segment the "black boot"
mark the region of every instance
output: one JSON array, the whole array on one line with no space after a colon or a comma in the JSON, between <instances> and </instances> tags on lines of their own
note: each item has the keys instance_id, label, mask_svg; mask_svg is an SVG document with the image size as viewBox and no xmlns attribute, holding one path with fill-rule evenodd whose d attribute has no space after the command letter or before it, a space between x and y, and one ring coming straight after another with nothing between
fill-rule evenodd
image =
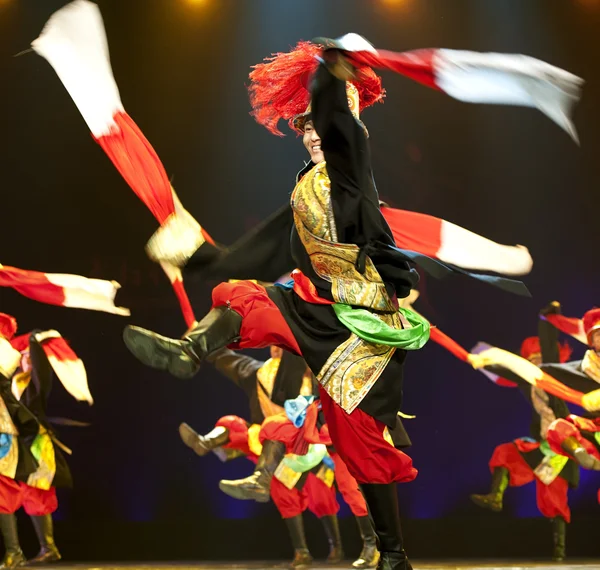
<instances>
[{"instance_id":1,"label":"black boot","mask_svg":"<svg viewBox=\"0 0 600 570\"><path fill-rule=\"evenodd\" d=\"M124 329L123 339L127 347L140 361L149 366L161 370L165 370L180 378L190 378L196 374L203 359L213 352L239 339L239 334L242 321L242 317L227 306L219 306L214 308L192 329L180 340L168 338L139 327L129 326Z\"/></svg>"},{"instance_id":2,"label":"black boot","mask_svg":"<svg viewBox=\"0 0 600 570\"><path fill-rule=\"evenodd\" d=\"M191 448L197 455L202 456L206 455L211 451L228 443L229 441L229 431L226 427L217 426L210 432L204 436L197 433L187 423L182 423L179 427L179 433L181 438L185 445Z\"/></svg>"},{"instance_id":3,"label":"black boot","mask_svg":"<svg viewBox=\"0 0 600 570\"><path fill-rule=\"evenodd\" d=\"M507 468L503 467L497 467L493 470L491 489L489 493L485 495L480 495L474 494L470 496L471 500L478 506L497 512L502 511L503 505L503 496L509 482L509 473Z\"/></svg>"},{"instance_id":4,"label":"black boot","mask_svg":"<svg viewBox=\"0 0 600 570\"><path fill-rule=\"evenodd\" d=\"M566 554L565 547L566 549L566 521L561 517L556 517L552 520L553 524L553 561L561 561L565 560Z\"/></svg>"},{"instance_id":5,"label":"black boot","mask_svg":"<svg viewBox=\"0 0 600 570\"><path fill-rule=\"evenodd\" d=\"M25 557L21 549L18 537L17 524L16 518L14 514L0 514L0 528L4 541L6 552L3 560L0 565L0 569L5 569L14 568L25 565L26 561Z\"/></svg>"},{"instance_id":6,"label":"black boot","mask_svg":"<svg viewBox=\"0 0 600 570\"><path fill-rule=\"evenodd\" d=\"M295 553L294 558L290 565L291 568L299 568L308 566L312 564L313 559L308 549L306 541L302 515L298 515L294 517L284 519L286 523L291 540Z\"/></svg>"},{"instance_id":7,"label":"black boot","mask_svg":"<svg viewBox=\"0 0 600 570\"><path fill-rule=\"evenodd\" d=\"M377 567L378 570L412 570L412 566L408 560L404 549L396 489L396 484L361 484L360 486L368 506L379 545L380 557Z\"/></svg>"},{"instance_id":8,"label":"black boot","mask_svg":"<svg viewBox=\"0 0 600 570\"><path fill-rule=\"evenodd\" d=\"M595 470L600 471L600 461L594 456L588 453L587 451L574 436L568 436L561 444L562 449L575 459L576 462L582 467L589 470Z\"/></svg>"},{"instance_id":9,"label":"black boot","mask_svg":"<svg viewBox=\"0 0 600 570\"><path fill-rule=\"evenodd\" d=\"M286 446L282 442L276 441L268 440L263 443L263 448L254 472L251 476L243 479L231 481L227 480L220 481L219 488L225 493L234 498L245 500L254 500L258 502L268 502L270 497L270 485L272 477L277 467L285 455Z\"/></svg>"},{"instance_id":10,"label":"black boot","mask_svg":"<svg viewBox=\"0 0 600 570\"><path fill-rule=\"evenodd\" d=\"M327 515L320 518L321 519L328 541L330 550L326 561L330 564L337 564L344 559L344 554L339 527L337 515Z\"/></svg>"},{"instance_id":11,"label":"black boot","mask_svg":"<svg viewBox=\"0 0 600 570\"><path fill-rule=\"evenodd\" d=\"M30 516L41 547L40 551L36 557L27 561L27 565L40 564L44 564L58 561L62 558L55 544L53 529L52 515L48 514L43 516Z\"/></svg>"},{"instance_id":12,"label":"black boot","mask_svg":"<svg viewBox=\"0 0 600 570\"><path fill-rule=\"evenodd\" d=\"M352 563L353 568L360 569L364 569L375 568L379 560L379 552L377 548L377 538L369 516L357 516L356 520L358 524L363 543L363 547L358 559Z\"/></svg>"}]
</instances>

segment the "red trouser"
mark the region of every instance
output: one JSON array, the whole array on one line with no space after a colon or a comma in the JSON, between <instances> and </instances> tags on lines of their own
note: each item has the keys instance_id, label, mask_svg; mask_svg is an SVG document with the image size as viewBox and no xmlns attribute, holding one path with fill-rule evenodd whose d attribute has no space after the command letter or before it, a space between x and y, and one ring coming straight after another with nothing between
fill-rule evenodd
<instances>
[{"instance_id":1,"label":"red trouser","mask_svg":"<svg viewBox=\"0 0 600 570\"><path fill-rule=\"evenodd\" d=\"M525 460L514 442L509 442L496 447L489 463L490 470L500 467L505 467L509 472L510 480L510 486L522 486L535 480L536 484L536 498L538 509L546 518L562 517L566 522L570 522L570 511L567 498L568 486L567 481L559 476L550 485L546 485L536 478L534 471ZM534 449L537 444L529 443L530 449L525 448L521 451L528 451Z\"/></svg>"},{"instance_id":2,"label":"red trouser","mask_svg":"<svg viewBox=\"0 0 600 570\"><path fill-rule=\"evenodd\" d=\"M340 507L336 499L335 487L329 487L320 479L311 472L301 490L295 488L289 489L273 476L270 491L273 500L283 519L289 518L299 515L307 509L318 517L337 515Z\"/></svg>"},{"instance_id":3,"label":"red trouser","mask_svg":"<svg viewBox=\"0 0 600 570\"><path fill-rule=\"evenodd\" d=\"M16 512L19 508L23 507L26 513L33 516L42 516L53 513L58 508L58 503L55 488L51 487L49 490L44 490L33 487L0 474L0 514L11 514Z\"/></svg>"},{"instance_id":4,"label":"red trouser","mask_svg":"<svg viewBox=\"0 0 600 570\"><path fill-rule=\"evenodd\" d=\"M375 483L384 484L413 481L418 472L412 465L412 460L408 456L385 441L383 436L384 424L357 408L349 415L335 403L324 390L321 390L321 402L334 447L348 468L351 475L360 483ZM243 318L240 333L241 340L233 348L262 348L272 345L277 345L299 355L301 354L298 344L279 309L269 297L264 287L248 281L240 281L233 283L222 283L212 290L213 307L227 304Z\"/></svg>"},{"instance_id":5,"label":"red trouser","mask_svg":"<svg viewBox=\"0 0 600 570\"><path fill-rule=\"evenodd\" d=\"M354 516L359 517L368 516L368 511L366 503L356 480L349 472L347 467L337 452L330 453L335 465L335 480L338 488L344 500L350 508Z\"/></svg>"},{"instance_id":6,"label":"red trouser","mask_svg":"<svg viewBox=\"0 0 600 570\"><path fill-rule=\"evenodd\" d=\"M319 518L326 516L336 515L340 508L335 495L335 489L329 487L313 474L309 474L308 478L301 490L295 488L289 489L273 476L270 489L271 497L283 519L299 515L308 509ZM248 443L248 429L247 424L243 419L236 416L224 416L215 425L229 429L229 442L224 447L242 451L253 463L257 463L258 457L250 451Z\"/></svg>"}]
</instances>

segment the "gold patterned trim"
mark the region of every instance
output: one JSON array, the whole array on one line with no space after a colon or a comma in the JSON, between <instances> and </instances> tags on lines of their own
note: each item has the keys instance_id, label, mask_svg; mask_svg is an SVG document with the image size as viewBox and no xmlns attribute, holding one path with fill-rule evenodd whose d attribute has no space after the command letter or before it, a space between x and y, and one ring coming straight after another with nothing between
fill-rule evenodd
<instances>
[{"instance_id":1,"label":"gold patterned trim","mask_svg":"<svg viewBox=\"0 0 600 570\"><path fill-rule=\"evenodd\" d=\"M347 413L351 413L358 406L381 375L392 357L396 349L390 346L369 343L352 333L349 338L334 351L316 377L332 399Z\"/></svg>"},{"instance_id":2,"label":"gold patterned trim","mask_svg":"<svg viewBox=\"0 0 600 570\"><path fill-rule=\"evenodd\" d=\"M322 481L330 488L333 486L335 479L335 473L333 469L324 464L322 464L315 476Z\"/></svg>"},{"instance_id":3,"label":"gold patterned trim","mask_svg":"<svg viewBox=\"0 0 600 570\"><path fill-rule=\"evenodd\" d=\"M257 393L260 407L262 413L265 418L284 412L284 408L271 401L274 384L281 362L281 358L270 358L265 363L257 372Z\"/></svg>"},{"instance_id":4,"label":"gold patterned trim","mask_svg":"<svg viewBox=\"0 0 600 570\"><path fill-rule=\"evenodd\" d=\"M327 174L325 162L321 162L302 178L292 194L292 205L295 225L301 240L309 256L313 268L319 277L331 283L331 292L335 302L386 312L395 312L395 308L390 300L384 283L371 259L367 256L365 260L365 273L360 273L356 268L360 248L354 244L345 244L337 242L337 234L331 203L329 178Z\"/></svg>"},{"instance_id":5,"label":"gold patterned trim","mask_svg":"<svg viewBox=\"0 0 600 570\"><path fill-rule=\"evenodd\" d=\"M6 405L3 399L0 397L0 433L4 433L10 435L18 435L18 431L13 422Z\"/></svg>"},{"instance_id":6,"label":"gold patterned trim","mask_svg":"<svg viewBox=\"0 0 600 570\"><path fill-rule=\"evenodd\" d=\"M326 169L326 165L324 161L318 164L301 179L294 190L292 197L292 206L295 213L302 219L303 223L311 233L326 240L334 242L338 241L336 224L331 203L331 183Z\"/></svg>"},{"instance_id":7,"label":"gold patterned trim","mask_svg":"<svg viewBox=\"0 0 600 570\"><path fill-rule=\"evenodd\" d=\"M294 488L300 479L303 473L296 472L290 467L285 464L282 460L277 467L274 473L274 477L282 483L286 488L290 490Z\"/></svg>"}]
</instances>

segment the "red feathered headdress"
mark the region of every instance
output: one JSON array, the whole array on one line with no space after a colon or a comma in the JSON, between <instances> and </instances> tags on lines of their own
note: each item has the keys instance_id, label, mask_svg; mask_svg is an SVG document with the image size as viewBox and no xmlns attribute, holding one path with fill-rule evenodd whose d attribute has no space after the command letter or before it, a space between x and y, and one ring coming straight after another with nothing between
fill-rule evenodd
<instances>
[{"instance_id":1,"label":"red feathered headdress","mask_svg":"<svg viewBox=\"0 0 600 570\"><path fill-rule=\"evenodd\" d=\"M322 52L322 47L303 40L292 51L285 53L277 53L265 58L264 62L254 66L249 76L251 82L248 88L252 110L251 114L258 123L266 127L270 132L279 136L284 136L277 126L281 119L287 120L290 127L295 130L293 119L306 111L310 101L309 84L318 64L317 58ZM360 103L360 111L377 102L382 102L385 92L381 84L381 79L370 67L361 67L357 72L357 79L351 82L357 87Z\"/></svg>"},{"instance_id":2,"label":"red feathered headdress","mask_svg":"<svg viewBox=\"0 0 600 570\"><path fill-rule=\"evenodd\" d=\"M522 357L526 359L530 359L533 355L537 354L541 354L541 349L539 339L538 337L527 337L522 343L520 351Z\"/></svg>"},{"instance_id":3,"label":"red feathered headdress","mask_svg":"<svg viewBox=\"0 0 600 570\"><path fill-rule=\"evenodd\" d=\"M600 329L600 308L595 308L586 312L583 318L583 328L589 344L591 344L591 337L593 332Z\"/></svg>"},{"instance_id":4,"label":"red feathered headdress","mask_svg":"<svg viewBox=\"0 0 600 570\"><path fill-rule=\"evenodd\" d=\"M523 358L528 359L537 354L541 354L541 348L539 338L538 336L526 338L522 343L520 352ZM568 342L563 344L559 344L559 359L561 363L567 362L571 356L572 350Z\"/></svg>"}]
</instances>

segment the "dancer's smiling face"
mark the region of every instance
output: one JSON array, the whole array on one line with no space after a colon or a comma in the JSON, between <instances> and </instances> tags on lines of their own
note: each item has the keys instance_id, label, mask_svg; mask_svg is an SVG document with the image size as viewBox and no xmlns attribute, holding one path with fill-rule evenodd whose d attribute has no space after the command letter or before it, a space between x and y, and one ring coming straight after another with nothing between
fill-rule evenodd
<instances>
[{"instance_id":1,"label":"dancer's smiling face","mask_svg":"<svg viewBox=\"0 0 600 570\"><path fill-rule=\"evenodd\" d=\"M29 372L32 370L32 366L30 354L27 350L27 352L23 353L21 359L21 368L24 373Z\"/></svg>"},{"instance_id":2,"label":"dancer's smiling face","mask_svg":"<svg viewBox=\"0 0 600 570\"><path fill-rule=\"evenodd\" d=\"M270 355L272 359L282 358L283 354L283 350L279 347L275 346L271 346L270 349Z\"/></svg>"},{"instance_id":3,"label":"dancer's smiling face","mask_svg":"<svg viewBox=\"0 0 600 570\"><path fill-rule=\"evenodd\" d=\"M313 163L317 164L325 159L324 155L321 149L321 140L314 127L314 123L310 120L304 125L303 143L310 155L310 157Z\"/></svg>"}]
</instances>

